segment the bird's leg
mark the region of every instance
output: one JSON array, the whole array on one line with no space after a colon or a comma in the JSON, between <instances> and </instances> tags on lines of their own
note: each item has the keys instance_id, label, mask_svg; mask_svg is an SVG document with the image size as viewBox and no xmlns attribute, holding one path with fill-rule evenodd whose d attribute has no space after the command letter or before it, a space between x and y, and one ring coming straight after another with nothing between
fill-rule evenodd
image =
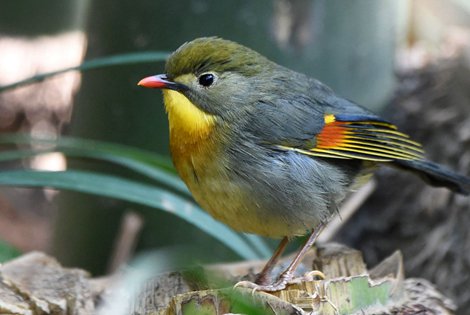
<instances>
[{"instance_id":1,"label":"bird's leg","mask_svg":"<svg viewBox=\"0 0 470 315\"><path fill-rule=\"evenodd\" d=\"M265 265L262 270L257 276L255 282L255 284L261 285L265 285L268 283L269 279L269 274L272 270L281 256L285 249L289 241L288 237L284 237L279 244L276 250L272 256L269 260Z\"/></svg>"},{"instance_id":2,"label":"bird's leg","mask_svg":"<svg viewBox=\"0 0 470 315\"><path fill-rule=\"evenodd\" d=\"M272 290L266 290L262 289L262 291L278 291L284 289L289 282L293 279L294 274L297 267L304 257L308 251L313 245L324 227L324 224L320 224L317 228L313 230L309 237L303 246L294 258L291 263L285 271L281 273L278 280L270 286Z\"/></svg>"},{"instance_id":3,"label":"bird's leg","mask_svg":"<svg viewBox=\"0 0 470 315\"><path fill-rule=\"evenodd\" d=\"M298 265L302 260L307 252L315 242L324 227L323 223L313 230L309 237L303 246L294 258L286 270L282 272L277 281L271 284L265 285L260 285L246 281L239 282L234 286L240 286L244 287L251 288L255 291L260 291L273 292L282 290L286 288L287 284L289 284L293 278L296 269Z\"/></svg>"}]
</instances>

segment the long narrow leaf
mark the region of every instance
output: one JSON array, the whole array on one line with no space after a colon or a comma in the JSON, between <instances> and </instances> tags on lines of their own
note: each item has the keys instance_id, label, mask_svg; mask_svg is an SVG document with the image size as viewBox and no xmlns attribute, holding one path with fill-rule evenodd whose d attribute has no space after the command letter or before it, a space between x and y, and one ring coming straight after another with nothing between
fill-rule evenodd
<instances>
[{"instance_id":1,"label":"long narrow leaf","mask_svg":"<svg viewBox=\"0 0 470 315\"><path fill-rule=\"evenodd\" d=\"M63 136L56 138L52 136L37 137L33 137L27 134L4 134L0 136L0 144L29 145L41 146L54 151L60 151L64 149L73 149L78 150L91 151L105 155L113 155L127 157L154 167L162 168L170 172L175 173L175 171L169 158L149 151L125 145L95 140L82 139L78 138Z\"/></svg>"},{"instance_id":2,"label":"long narrow leaf","mask_svg":"<svg viewBox=\"0 0 470 315\"><path fill-rule=\"evenodd\" d=\"M114 163L132 170L140 174L165 185L170 188L188 198L192 198L191 194L179 177L176 175L169 158L150 152L140 149L128 146L93 140L88 140L70 137L63 137L56 139L52 137L47 138L34 138L28 135L11 134L0 136L0 143L5 144L32 144L49 147L51 149L26 150L10 151L0 152L0 161L24 158L33 156L49 152L60 152L70 157L87 158L91 158ZM269 257L271 250L262 239L254 235L247 235L246 240L264 257Z\"/></svg>"},{"instance_id":3,"label":"long narrow leaf","mask_svg":"<svg viewBox=\"0 0 470 315\"><path fill-rule=\"evenodd\" d=\"M92 150L87 150L83 149L79 150L69 149L56 150L52 149L29 150L15 150L0 152L0 162L9 161L18 159L29 158L55 152L59 152L68 157L83 158L90 158L113 163L127 168L141 174L165 185L180 193L188 198L193 197L180 178L172 173L167 172L155 167L127 157L110 154L105 154Z\"/></svg>"},{"instance_id":4,"label":"long narrow leaf","mask_svg":"<svg viewBox=\"0 0 470 315\"><path fill-rule=\"evenodd\" d=\"M4 151L0 152L0 162L10 161L20 159L33 157L41 154L46 153L55 152L52 150L34 150L28 149L26 150L14 150Z\"/></svg>"},{"instance_id":5,"label":"long narrow leaf","mask_svg":"<svg viewBox=\"0 0 470 315\"><path fill-rule=\"evenodd\" d=\"M91 60L83 62L81 65L69 67L54 71L39 74L11 84L0 86L0 92L12 89L29 84L36 83L57 75L71 71L82 71L120 65L128 65L132 64L154 62L166 60L170 52L155 51L157 52L149 52L133 53L110 56Z\"/></svg>"},{"instance_id":6,"label":"long narrow leaf","mask_svg":"<svg viewBox=\"0 0 470 315\"><path fill-rule=\"evenodd\" d=\"M17 159L28 158L42 154L54 152L60 152L70 157L89 158L111 162L125 167L168 186L188 197L192 197L190 193L178 176L174 175L174 171L168 158L167 158L132 147L104 142L65 137L57 140L52 138L40 139L32 138L27 135L9 135L0 137L0 143L10 143L19 144L32 143L46 145L51 147L50 149L24 150L15 150L0 152L0 162ZM172 172L162 170L162 167L166 170L172 169Z\"/></svg>"},{"instance_id":7,"label":"long narrow leaf","mask_svg":"<svg viewBox=\"0 0 470 315\"><path fill-rule=\"evenodd\" d=\"M263 258L268 258L272 255L273 251L266 243L262 238L256 235L252 234L245 233L244 235L247 240L257 251Z\"/></svg>"},{"instance_id":8,"label":"long narrow leaf","mask_svg":"<svg viewBox=\"0 0 470 315\"><path fill-rule=\"evenodd\" d=\"M114 198L132 202L166 211L178 216L196 226L208 234L217 239L245 259L252 259L261 258L242 237L224 225L216 221L193 203L181 198L176 195L158 188L117 177L82 171L68 171L58 172L23 170L0 172L0 185L35 187L48 187L69 190Z\"/></svg>"}]
</instances>

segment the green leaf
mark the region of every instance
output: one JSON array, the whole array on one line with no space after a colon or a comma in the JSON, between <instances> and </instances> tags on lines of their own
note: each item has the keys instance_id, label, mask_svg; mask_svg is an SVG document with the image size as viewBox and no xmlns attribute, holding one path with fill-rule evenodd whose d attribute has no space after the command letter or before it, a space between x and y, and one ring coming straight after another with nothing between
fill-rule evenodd
<instances>
[{"instance_id":1,"label":"green leaf","mask_svg":"<svg viewBox=\"0 0 470 315\"><path fill-rule=\"evenodd\" d=\"M0 92L13 89L22 86L39 82L56 75L72 71L84 71L120 65L128 65L140 63L145 63L163 61L169 56L169 52L155 51L148 51L150 52L133 53L110 56L91 60L83 62L81 65L69 67L54 71L40 74L30 77L26 79L2 86L0 86Z\"/></svg>"},{"instance_id":2,"label":"green leaf","mask_svg":"<svg viewBox=\"0 0 470 315\"><path fill-rule=\"evenodd\" d=\"M239 255L245 259L252 259L261 258L245 239L226 226L216 221L194 203L162 189L122 178L89 172L72 170L57 172L22 170L0 172L0 185L36 187L48 187L75 191L114 198L152 207L172 213L189 222L220 241Z\"/></svg>"},{"instance_id":3,"label":"green leaf","mask_svg":"<svg viewBox=\"0 0 470 315\"><path fill-rule=\"evenodd\" d=\"M0 152L0 162L2 162L14 160L31 157L46 153L55 152L52 150L33 150L27 149L29 150L12 150Z\"/></svg>"},{"instance_id":4,"label":"green leaf","mask_svg":"<svg viewBox=\"0 0 470 315\"><path fill-rule=\"evenodd\" d=\"M71 149L93 151L97 151L106 154L112 154L132 158L149 164L153 166L159 167L176 174L176 172L169 157L161 155L145 150L125 145L95 140L90 140L78 138L62 136L58 138L54 136L49 136L33 137L28 134L14 133L16 134L4 134L0 135L0 144L29 145L39 146L46 152L60 151L62 149Z\"/></svg>"},{"instance_id":5,"label":"green leaf","mask_svg":"<svg viewBox=\"0 0 470 315\"><path fill-rule=\"evenodd\" d=\"M0 161L24 158L52 152L60 152L69 157L84 158L91 158L114 163L127 168L158 182L188 198L192 199L192 195L178 176L175 175L176 173L169 158L144 150L129 146L93 140L88 140L70 137L61 137L58 139L54 137L46 137L38 138L23 134L8 134L0 136L0 144L13 144L17 145L30 144L41 147L43 149L31 150L17 150L0 152ZM272 252L271 248L259 236L246 234L245 237L247 242L263 257L269 257Z\"/></svg>"},{"instance_id":6,"label":"green leaf","mask_svg":"<svg viewBox=\"0 0 470 315\"><path fill-rule=\"evenodd\" d=\"M244 235L249 243L253 246L263 258L270 258L273 253L273 249L269 247L263 239L263 238L253 234L244 233Z\"/></svg>"},{"instance_id":7,"label":"green leaf","mask_svg":"<svg viewBox=\"0 0 470 315\"><path fill-rule=\"evenodd\" d=\"M20 251L5 242L0 240L0 263L10 260L17 257L21 254Z\"/></svg>"},{"instance_id":8,"label":"green leaf","mask_svg":"<svg viewBox=\"0 0 470 315\"><path fill-rule=\"evenodd\" d=\"M34 150L16 150L0 152L0 161L5 161L30 157L53 152L59 152L63 153L67 156L74 157L93 158L114 163L130 169L150 178L166 185L185 195L190 197L191 195L184 183L180 180L175 171L169 158L154 153L128 146L99 141L67 137L63 137L56 139L52 137L38 138L33 138L28 135L7 134L0 137L0 143L5 144L32 144L43 148Z\"/></svg>"}]
</instances>

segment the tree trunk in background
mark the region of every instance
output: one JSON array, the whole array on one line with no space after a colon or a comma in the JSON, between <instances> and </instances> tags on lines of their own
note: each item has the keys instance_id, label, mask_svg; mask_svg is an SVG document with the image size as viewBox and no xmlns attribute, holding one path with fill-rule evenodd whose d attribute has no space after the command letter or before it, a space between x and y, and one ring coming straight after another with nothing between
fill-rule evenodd
<instances>
[{"instance_id":1,"label":"tree trunk in background","mask_svg":"<svg viewBox=\"0 0 470 315\"><path fill-rule=\"evenodd\" d=\"M11 36L41 36L52 35L63 32L73 30L80 30L83 24L84 17L83 13L89 1L77 0L72 1L52 0L48 1L46 6L43 2L32 0L24 0L20 2L16 1L3 1L1 5L0 16L0 34Z\"/></svg>"},{"instance_id":2,"label":"tree trunk in background","mask_svg":"<svg viewBox=\"0 0 470 315\"><path fill-rule=\"evenodd\" d=\"M303 39L303 48L285 55L286 64L299 71L304 72L316 77L331 87L340 95L376 111L382 108L393 92L395 83L394 64L396 44L403 22L402 18L406 7L404 1L381 1L359 0L352 1L330 0L319 0L315 1L297 0L292 3L310 3L310 18L304 32L297 32L297 36L307 33ZM306 14L300 11L300 15Z\"/></svg>"},{"instance_id":3,"label":"tree trunk in background","mask_svg":"<svg viewBox=\"0 0 470 315\"><path fill-rule=\"evenodd\" d=\"M65 67L75 65L80 62L81 51L74 50L83 46L83 39L80 35L84 20L88 0L51 0L46 3L34 0L24 0L22 1L1 1L0 8L0 50L2 81L0 85L13 82L41 72L56 70ZM68 116L70 107L67 100L73 93L75 74L70 73L38 83L3 92L0 97L0 132L30 132L38 125L43 126L34 131L53 133ZM7 240L22 250L40 249L45 250L48 244L48 232L49 220L54 210L46 198L43 189L24 189L1 187L0 194L11 201L16 215L9 214L10 218L2 211L3 226L10 226L13 233L9 233L7 229L2 229L2 239ZM27 162L21 161L12 161L1 165L6 168L24 168ZM64 40L69 46L58 52L53 49L63 46ZM64 76L68 81L62 85ZM23 219L32 217L35 219ZM3 234L9 234L6 238Z\"/></svg>"},{"instance_id":4,"label":"tree trunk in background","mask_svg":"<svg viewBox=\"0 0 470 315\"><path fill-rule=\"evenodd\" d=\"M401 1L358 0L351 2L337 0L321 1L296 0L288 1L217 0L141 1L119 1L103 0L90 3L87 31L89 43L86 59L120 53L150 50L173 50L184 42L200 36L219 36L237 41L259 51L275 61L323 80L337 90L343 96L376 108L386 100L393 88L393 63L396 37L397 17ZM168 145L168 127L159 92L137 88L136 82L144 76L163 72L163 64L145 64L93 71L83 75L83 86L77 98L69 131L71 135L128 144L166 154ZM54 242L54 253L66 264L78 265L96 273L103 272L112 247L114 235L124 209L134 207L129 204L92 197L83 198L81 194L63 193ZM171 215L146 209L145 227L140 246L144 248L196 242L228 259L233 258L227 250L199 231Z\"/></svg>"}]
</instances>

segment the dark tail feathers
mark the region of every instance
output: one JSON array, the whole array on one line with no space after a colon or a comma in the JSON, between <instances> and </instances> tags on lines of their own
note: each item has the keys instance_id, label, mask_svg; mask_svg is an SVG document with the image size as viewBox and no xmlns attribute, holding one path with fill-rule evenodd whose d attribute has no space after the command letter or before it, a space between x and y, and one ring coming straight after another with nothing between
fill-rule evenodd
<instances>
[{"instance_id":1,"label":"dark tail feathers","mask_svg":"<svg viewBox=\"0 0 470 315\"><path fill-rule=\"evenodd\" d=\"M458 193L468 195L470 192L470 178L456 173L440 165L430 161L424 160L395 160L393 164L399 167L416 173L432 186L446 187Z\"/></svg>"}]
</instances>

